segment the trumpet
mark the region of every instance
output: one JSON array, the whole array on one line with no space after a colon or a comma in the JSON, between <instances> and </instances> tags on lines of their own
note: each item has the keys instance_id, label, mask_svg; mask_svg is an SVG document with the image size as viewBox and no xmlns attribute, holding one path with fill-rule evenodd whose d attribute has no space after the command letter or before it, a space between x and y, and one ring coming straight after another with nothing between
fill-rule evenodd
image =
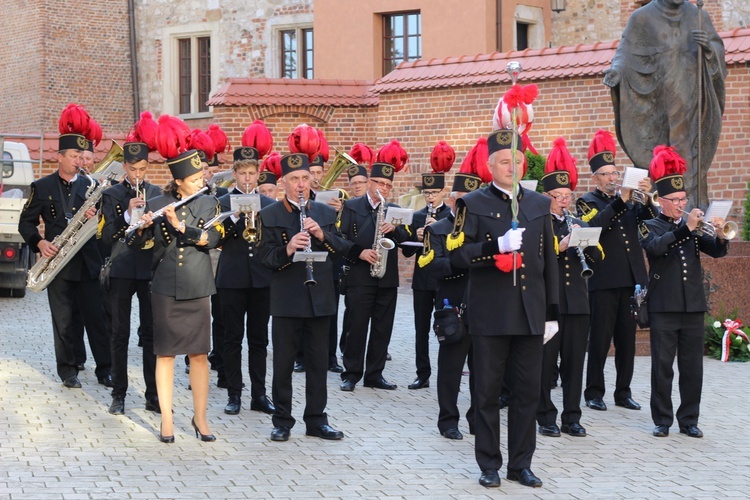
<instances>
[{"instance_id":1,"label":"trumpet","mask_svg":"<svg viewBox=\"0 0 750 500\"><path fill-rule=\"evenodd\" d=\"M739 228L737 223L733 221L726 221L720 228L707 221L701 219L698 224L696 230L698 234L702 234L712 238L720 237L722 239L727 240L731 240L735 238L739 232ZM683 214L687 216L690 213L680 209L677 209Z\"/></svg>"},{"instance_id":2,"label":"trumpet","mask_svg":"<svg viewBox=\"0 0 750 500\"><path fill-rule=\"evenodd\" d=\"M299 193L300 219L300 232L307 232L304 228L304 223L307 217L306 214L306 206L305 208L306 201L304 198L304 193ZM314 278L313 273L313 260L305 260L306 268L306 279L304 283L308 287L316 285L317 283ZM312 252L311 245L309 241L303 252Z\"/></svg>"},{"instance_id":3,"label":"trumpet","mask_svg":"<svg viewBox=\"0 0 750 500\"><path fill-rule=\"evenodd\" d=\"M257 239L257 231L255 217L255 213L252 209L251 205L241 205L240 210L246 217L246 226L242 233L243 239L250 243L255 243ZM246 192L248 192L249 186L246 182Z\"/></svg>"},{"instance_id":4,"label":"trumpet","mask_svg":"<svg viewBox=\"0 0 750 500\"><path fill-rule=\"evenodd\" d=\"M631 198L633 201L643 205L647 205L648 199L655 206L660 206L658 199L659 197L658 192L649 193L636 189L632 189L631 194ZM616 185L616 189L620 189L623 185Z\"/></svg>"}]
</instances>

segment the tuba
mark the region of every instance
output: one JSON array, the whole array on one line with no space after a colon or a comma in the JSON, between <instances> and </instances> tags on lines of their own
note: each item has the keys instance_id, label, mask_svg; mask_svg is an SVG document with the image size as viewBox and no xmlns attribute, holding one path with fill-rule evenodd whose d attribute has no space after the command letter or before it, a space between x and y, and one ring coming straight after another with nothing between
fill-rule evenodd
<instances>
[{"instance_id":1,"label":"tuba","mask_svg":"<svg viewBox=\"0 0 750 500\"><path fill-rule=\"evenodd\" d=\"M340 152L335 148L333 149L337 153L331 163L331 165L319 183L319 187L324 190L330 190L335 181L349 166L358 164L349 154ZM346 200L350 198L348 192L339 188L340 198Z\"/></svg>"},{"instance_id":2,"label":"tuba","mask_svg":"<svg viewBox=\"0 0 750 500\"><path fill-rule=\"evenodd\" d=\"M390 239L384 237L381 227L385 219L385 200L378 189L376 191L381 203L379 204L376 222L376 230L372 249L376 251L378 258L376 264L371 264L370 271L370 275L375 278L380 279L385 275L387 267L388 252L395 248L395 243Z\"/></svg>"},{"instance_id":3,"label":"tuba","mask_svg":"<svg viewBox=\"0 0 750 500\"><path fill-rule=\"evenodd\" d=\"M124 154L123 149L118 143L113 140L112 145L110 149L107 153L94 168L91 173L95 174L104 172L113 162L124 163Z\"/></svg>"}]
</instances>

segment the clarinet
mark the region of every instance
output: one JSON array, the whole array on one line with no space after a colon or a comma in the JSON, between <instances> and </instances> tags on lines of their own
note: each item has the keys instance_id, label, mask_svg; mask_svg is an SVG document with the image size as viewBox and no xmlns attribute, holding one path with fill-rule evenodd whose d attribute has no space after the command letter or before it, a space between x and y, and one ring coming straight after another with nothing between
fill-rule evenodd
<instances>
[{"instance_id":1,"label":"clarinet","mask_svg":"<svg viewBox=\"0 0 750 500\"><path fill-rule=\"evenodd\" d=\"M307 217L306 212L304 193L299 193L300 219L300 232L307 232L304 228L304 223ZM313 260L306 260L306 279L304 284L309 287L317 284L313 276ZM310 241L303 251L305 252L312 252Z\"/></svg>"},{"instance_id":2,"label":"clarinet","mask_svg":"<svg viewBox=\"0 0 750 500\"><path fill-rule=\"evenodd\" d=\"M582 266L581 277L587 279L593 275L593 271L586 262L585 256L582 247L576 247L576 251ZM573 225L572 216L568 210L563 209L564 218L565 218L569 234L573 232Z\"/></svg>"}]
</instances>

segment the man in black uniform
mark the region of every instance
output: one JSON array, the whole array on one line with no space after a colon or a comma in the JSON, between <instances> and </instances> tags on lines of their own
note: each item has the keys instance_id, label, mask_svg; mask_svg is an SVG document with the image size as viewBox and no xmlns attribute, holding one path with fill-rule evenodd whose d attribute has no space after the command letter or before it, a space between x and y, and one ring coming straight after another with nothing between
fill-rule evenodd
<instances>
[{"instance_id":1,"label":"man in black uniform","mask_svg":"<svg viewBox=\"0 0 750 500\"><path fill-rule=\"evenodd\" d=\"M588 247L584 249L569 247L570 227L588 227L587 223L573 217L569 211L578 177L574 161L568 152L563 138L557 138L545 166L546 175L541 179L545 195L550 196L553 228L555 234L560 292L560 332L544 345L540 400L536 416L539 433L544 436L559 437L561 432L576 437L586 437L586 429L580 425L583 370L590 323L587 283L581 258L585 259L587 272L591 273L589 266L601 260L602 254L598 247ZM561 360L559 369L563 396L563 410L561 414L561 428L556 423L558 410L550 398L556 375L558 356Z\"/></svg>"},{"instance_id":2,"label":"man in black uniform","mask_svg":"<svg viewBox=\"0 0 750 500\"><path fill-rule=\"evenodd\" d=\"M588 353L586 384L584 397L589 408L601 411L607 410L603 397L605 393L604 369L611 342L615 347L615 364L617 372L614 396L615 405L638 411L641 406L633 400L630 386L634 368L636 323L629 310L630 298L637 283L645 287L647 278L643 251L637 243L639 222L656 216L656 211L650 201L645 205L630 201L631 189L624 188L618 191L620 174L615 164L615 144L610 132L599 130L592 141L588 156L596 189L582 196L577 202L578 212L591 227L602 227L600 242L606 258L592 267L594 273L588 283L591 318ZM647 193L651 192L651 182L645 177L638 188Z\"/></svg>"},{"instance_id":3,"label":"man in black uniform","mask_svg":"<svg viewBox=\"0 0 750 500\"><path fill-rule=\"evenodd\" d=\"M153 350L153 322L149 286L151 275L152 253L151 247L140 249L129 246L124 242L125 233L130 224L141 218L133 212L144 208L147 201L161 195L160 188L143 180L149 165L148 161L149 149L145 142L128 142L123 145L125 178L122 182L105 190L102 197L102 242L112 247L108 298L111 302L113 316L111 346L113 390L109 413L119 415L124 414L125 406L124 402L128 387L127 365L132 297L134 293L138 297L140 321L140 341L142 345L142 366L145 385L146 410L160 413L155 378L156 357Z\"/></svg>"},{"instance_id":4,"label":"man in black uniform","mask_svg":"<svg viewBox=\"0 0 750 500\"><path fill-rule=\"evenodd\" d=\"M221 243L222 247L216 275L216 284L225 327L223 350L214 346L214 350L221 350L228 391L228 403L223 412L233 415L240 413L243 382L242 371L242 346L246 327L248 347L248 365L251 387L251 410L272 414L275 408L267 396L265 383L270 303L271 270L263 266L256 253L257 233L253 234L255 212L243 213L237 212L224 220L225 235ZM236 184L233 190L219 198L222 213L231 210L231 196L257 193L259 151L251 147L240 147L235 150L233 171ZM261 209L276 201L260 195Z\"/></svg>"},{"instance_id":5,"label":"man in black uniform","mask_svg":"<svg viewBox=\"0 0 750 500\"><path fill-rule=\"evenodd\" d=\"M287 441L295 421L292 415L292 372L295 358L300 345L304 346L306 366L306 406L304 414L307 435L332 440L342 439L344 434L330 426L325 411L327 402L328 332L330 316L334 311L332 269L332 256L349 250L350 244L336 233L336 212L326 205L309 201L310 179L307 155L297 153L283 156L281 160L285 198L260 211L261 229L257 252L263 264L272 269L271 286L271 313L273 317L272 332L274 349L272 390L275 408L271 441ZM294 253L308 249L329 252L326 261L312 263L312 275L317 284L307 286L308 270L305 262L293 262Z\"/></svg>"},{"instance_id":6,"label":"man in black uniform","mask_svg":"<svg viewBox=\"0 0 750 500\"><path fill-rule=\"evenodd\" d=\"M346 201L342 210L340 227L342 235L354 244L345 259L349 269L347 279L346 306L349 311L350 327L346 338L343 356L344 366L340 388L344 391L353 391L357 382L364 377L364 387L394 390L398 387L384 379L383 373L394 320L399 281L397 251L387 251L385 274L380 278L371 276L371 266L378 261L378 253L373 248L379 211L385 212L387 206L398 206L394 204L383 205L393 186L394 167L386 163L373 163L370 176L368 191L364 196ZM409 238L408 232L384 221L378 230L383 236L397 243ZM367 340L368 325L370 329L369 343Z\"/></svg>"},{"instance_id":7,"label":"man in black uniform","mask_svg":"<svg viewBox=\"0 0 750 500\"><path fill-rule=\"evenodd\" d=\"M676 351L678 360L680 405L676 413L680 433L696 438L704 436L698 425L703 378L704 319L707 308L700 261L700 251L714 258L726 256L728 249L728 240L719 228L714 238L701 232L693 233L704 222L702 209L696 208L684 213L688 200L683 177L685 162L672 147L657 146L651 169L659 196L662 212L658 217L641 223L639 230L640 240L649 261L648 307L650 324L651 363L651 415L655 425L654 436L667 437L675 416L672 403L673 365ZM709 222L718 228L724 227L724 220L717 218ZM668 168L654 168L659 164L666 164ZM655 171L666 172L663 178Z\"/></svg>"},{"instance_id":8,"label":"man in black uniform","mask_svg":"<svg viewBox=\"0 0 750 500\"><path fill-rule=\"evenodd\" d=\"M75 338L72 310L77 305L89 334L89 343L96 362L95 373L100 384L111 386L109 333L106 328L98 278L102 262L95 240L93 237L83 245L80 251L73 256L47 287L48 298L52 315L57 372L66 387L81 388L75 354ZM57 158L59 166L57 171L31 184L31 191L19 221L19 232L33 251L41 253L42 258L52 258L60 249L51 243L55 237L62 233L79 208L86 202L86 192L92 182L87 178L78 174L81 152L86 146L87 139L82 135L72 133L60 135ZM96 215L96 208L90 207L85 216L88 220ZM40 216L46 229L43 238L38 230Z\"/></svg>"},{"instance_id":9,"label":"man in black uniform","mask_svg":"<svg viewBox=\"0 0 750 500\"><path fill-rule=\"evenodd\" d=\"M451 306L463 306L466 302L466 288L468 284L468 269L451 266L446 241L448 236L452 233L455 220L455 202L466 194L479 188L482 179L472 174L457 173L454 178L453 188L446 203L449 208L449 215L437 222L426 227L424 233L424 246L422 255L416 260L419 268L429 273L437 281L436 298L437 307L442 308L446 303ZM469 384L472 403L466 414L470 433L474 433L474 407L473 402L474 384L473 355L471 351L471 336L467 334L459 340L449 343L440 343L438 354L437 381L437 393L439 409L438 426L441 435L449 439L464 439L458 428L460 416L457 404L464 364L468 361L470 375ZM468 330L467 312L464 307L463 316L465 326Z\"/></svg>"},{"instance_id":10,"label":"man in black uniform","mask_svg":"<svg viewBox=\"0 0 750 500\"><path fill-rule=\"evenodd\" d=\"M415 349L416 379L408 385L408 389L419 389L429 387L429 381L431 374L429 351L430 330L432 315L436 302L437 281L430 271L419 266L417 257L415 261L411 287L413 296L415 339ZM425 228L437 221L447 218L450 214L450 209L443 201L445 182L443 173L430 172L422 174L422 193L427 204L424 208L414 213L413 220L410 226L414 241L423 242ZM416 254L420 248L415 246L404 246L402 250L405 257L410 257Z\"/></svg>"},{"instance_id":11,"label":"man in black uniform","mask_svg":"<svg viewBox=\"0 0 750 500\"><path fill-rule=\"evenodd\" d=\"M470 309L469 322L474 358L476 415L475 420L476 439L475 454L482 473L479 483L486 487L498 487L501 482L497 471L503 463L499 445L499 398L507 363L510 387L524 388L516 391L508 408L508 450L507 479L517 481L526 486L539 487L543 483L530 469L536 442L535 416L538 405L543 343L543 336L557 331L557 308L559 296L556 258L548 198L518 186L516 195L518 228L512 229L513 169L522 169L523 153L519 150L512 156L512 131L503 129L493 132L488 139L489 159L487 165L494 179L488 187L468 194L457 201L456 220L453 239L463 244L451 251L451 261L457 267L469 268L468 302Z\"/></svg>"}]
</instances>

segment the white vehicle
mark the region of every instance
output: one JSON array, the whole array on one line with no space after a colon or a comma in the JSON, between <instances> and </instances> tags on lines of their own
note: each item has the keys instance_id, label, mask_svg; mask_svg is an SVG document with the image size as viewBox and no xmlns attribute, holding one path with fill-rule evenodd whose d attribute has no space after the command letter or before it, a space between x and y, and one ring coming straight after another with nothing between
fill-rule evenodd
<instances>
[{"instance_id":1,"label":"white vehicle","mask_svg":"<svg viewBox=\"0 0 750 500\"><path fill-rule=\"evenodd\" d=\"M0 181L0 296L21 297L25 296L28 269L33 265L35 257L19 233L18 226L21 213L29 195L30 185L34 181L33 166L27 146L22 143L6 141L0 134L0 151L2 151L2 177Z\"/></svg>"}]
</instances>

